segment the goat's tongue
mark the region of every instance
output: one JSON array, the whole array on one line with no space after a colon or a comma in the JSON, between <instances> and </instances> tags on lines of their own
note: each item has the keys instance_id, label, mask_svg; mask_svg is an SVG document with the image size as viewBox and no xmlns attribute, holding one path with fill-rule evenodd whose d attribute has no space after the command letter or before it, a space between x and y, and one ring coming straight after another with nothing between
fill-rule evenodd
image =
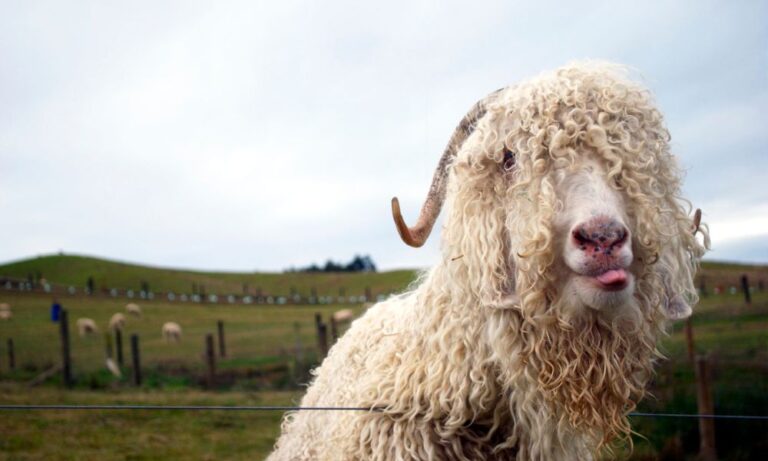
<instances>
[{"instance_id":1,"label":"goat's tongue","mask_svg":"<svg viewBox=\"0 0 768 461\"><path fill-rule=\"evenodd\" d=\"M626 282L627 276L625 270L622 269L610 270L595 277L601 283L605 285L613 285L620 284Z\"/></svg>"}]
</instances>

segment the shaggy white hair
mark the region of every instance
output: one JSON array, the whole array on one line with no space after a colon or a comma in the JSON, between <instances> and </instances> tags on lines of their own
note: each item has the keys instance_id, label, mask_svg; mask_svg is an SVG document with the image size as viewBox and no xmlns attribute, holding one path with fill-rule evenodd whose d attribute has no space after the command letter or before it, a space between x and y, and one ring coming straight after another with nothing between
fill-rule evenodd
<instances>
[{"instance_id":1,"label":"shaggy white hair","mask_svg":"<svg viewBox=\"0 0 768 461\"><path fill-rule=\"evenodd\" d=\"M284 419L281 436L269 460L365 460L590 459L610 451L614 443L631 443L627 415L644 395L667 319L686 317L697 300L692 278L708 243L707 229L690 217L691 207L680 195L681 174L669 150L669 136L647 90L628 79L626 69L611 63L576 63L491 95L476 106L458 128L437 170L446 172L447 183L438 172L423 212L430 217L409 230L397 222L405 242L418 247L427 236L445 196L447 212L442 237L442 259L413 290L373 306L332 349L318 370L300 406L365 407L371 411L318 411L291 413ZM697 230L703 234L703 245L694 237ZM395 201L396 221L402 221Z\"/></svg>"}]
</instances>

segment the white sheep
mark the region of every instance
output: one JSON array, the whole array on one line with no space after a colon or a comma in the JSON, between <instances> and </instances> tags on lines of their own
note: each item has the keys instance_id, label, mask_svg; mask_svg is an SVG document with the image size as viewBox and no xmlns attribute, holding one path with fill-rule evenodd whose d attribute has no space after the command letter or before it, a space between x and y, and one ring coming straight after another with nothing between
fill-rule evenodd
<instances>
[{"instance_id":1,"label":"white sheep","mask_svg":"<svg viewBox=\"0 0 768 461\"><path fill-rule=\"evenodd\" d=\"M668 319L687 316L697 299L692 277L709 241L706 227L694 222L680 193L681 175L669 150L669 135L648 91L627 78L624 68L606 63L577 63L496 92L476 104L456 129L441 159L417 224L409 228L403 221L396 198L392 204L398 231L409 246L423 245L446 200L441 259L413 290L372 306L337 343L317 370L301 407L360 407L368 411L311 411L290 413L283 422L282 433L269 460L586 460L605 455L613 443L629 442L630 427L626 416L643 396L657 355L656 344ZM704 235L704 245L695 239L696 230Z\"/></svg>"},{"instance_id":2,"label":"white sheep","mask_svg":"<svg viewBox=\"0 0 768 461\"><path fill-rule=\"evenodd\" d=\"M96 333L98 330L96 323L92 319L88 318L80 318L76 320L76 324L80 337L84 337L89 336Z\"/></svg>"},{"instance_id":3,"label":"white sheep","mask_svg":"<svg viewBox=\"0 0 768 461\"><path fill-rule=\"evenodd\" d=\"M174 322L165 322L162 327L162 336L166 342L180 342L182 334L182 330L179 324Z\"/></svg>"},{"instance_id":4,"label":"white sheep","mask_svg":"<svg viewBox=\"0 0 768 461\"><path fill-rule=\"evenodd\" d=\"M140 306L134 303L130 303L125 306L126 312L136 317L141 317L142 313Z\"/></svg>"},{"instance_id":5,"label":"white sheep","mask_svg":"<svg viewBox=\"0 0 768 461\"><path fill-rule=\"evenodd\" d=\"M13 311L12 313L11 306L7 303L0 303L0 320L8 320L12 319L13 315Z\"/></svg>"},{"instance_id":6,"label":"white sheep","mask_svg":"<svg viewBox=\"0 0 768 461\"><path fill-rule=\"evenodd\" d=\"M354 317L354 312L350 309L341 309L341 310L334 312L332 316L333 320L338 323L342 323L351 321Z\"/></svg>"},{"instance_id":7,"label":"white sheep","mask_svg":"<svg viewBox=\"0 0 768 461\"><path fill-rule=\"evenodd\" d=\"M124 314L120 313L116 313L109 319L108 329L112 331L117 330L123 330L125 326L126 320Z\"/></svg>"}]
</instances>

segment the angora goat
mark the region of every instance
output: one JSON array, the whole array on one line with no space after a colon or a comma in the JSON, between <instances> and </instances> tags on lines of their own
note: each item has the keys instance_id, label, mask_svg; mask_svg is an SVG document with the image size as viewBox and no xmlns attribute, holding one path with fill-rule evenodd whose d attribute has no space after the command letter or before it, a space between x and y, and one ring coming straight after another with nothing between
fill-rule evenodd
<instances>
[{"instance_id":1,"label":"angora goat","mask_svg":"<svg viewBox=\"0 0 768 461\"><path fill-rule=\"evenodd\" d=\"M271 460L583 460L601 456L615 444L629 442L628 414L642 397L658 352L655 346L668 320L686 317L697 300L692 278L708 243L707 228L690 215L690 205L680 196L681 174L669 149L669 135L648 91L630 80L622 67L606 63L577 63L496 92L476 104L457 127L441 159L417 224L409 229L402 220L396 198L392 204L398 230L408 245L419 246L426 240L445 199L447 215L442 233L442 258L412 291L373 306L337 343L319 368L300 406L363 407L368 411L310 411L288 414Z\"/></svg>"}]
</instances>

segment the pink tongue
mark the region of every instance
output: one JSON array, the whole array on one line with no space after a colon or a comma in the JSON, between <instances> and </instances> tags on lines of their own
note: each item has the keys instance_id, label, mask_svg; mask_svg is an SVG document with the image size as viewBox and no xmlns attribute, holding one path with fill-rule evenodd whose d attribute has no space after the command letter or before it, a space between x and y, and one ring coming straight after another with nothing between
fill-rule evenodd
<instances>
[{"instance_id":1,"label":"pink tongue","mask_svg":"<svg viewBox=\"0 0 768 461\"><path fill-rule=\"evenodd\" d=\"M596 279L601 283L605 285L611 285L625 282L627 277L625 272L622 268L617 270L610 270L600 275L596 276Z\"/></svg>"}]
</instances>

